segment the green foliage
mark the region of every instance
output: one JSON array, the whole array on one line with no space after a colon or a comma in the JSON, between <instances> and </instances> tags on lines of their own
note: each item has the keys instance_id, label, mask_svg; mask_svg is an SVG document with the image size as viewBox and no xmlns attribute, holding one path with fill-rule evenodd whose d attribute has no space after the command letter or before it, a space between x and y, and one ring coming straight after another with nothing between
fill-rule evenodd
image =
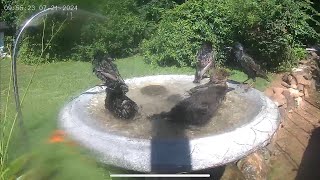
<instances>
[{"instance_id":1,"label":"green foliage","mask_svg":"<svg viewBox=\"0 0 320 180\"><path fill-rule=\"evenodd\" d=\"M73 19L67 19L60 31L51 42L49 47L42 53L42 36L44 31L48 37L53 29L64 21L64 14L47 15L46 20L46 26L44 27L43 19L33 25L27 32L23 41L20 55L25 62L31 64L38 62L49 62L66 59L71 57L78 60L85 61L90 61L97 50L102 50L111 55L117 57L124 57L135 54L139 51L139 45L144 38L148 37L156 28L158 22L166 10L172 8L177 4L185 2L181 0L170 1L168 0L146 0L142 1L136 0L129 0L119 1L115 0L90 2L83 0L48 0L44 1L36 0L27 1L21 0L9 1L14 8L16 4L22 7L34 7L30 9L11 11L15 13L10 15L8 11L4 13L13 18L16 24L22 23L25 19L43 8L41 5L46 5L47 8L51 7L67 5L77 5L79 9L90 11L84 13L80 10L75 12ZM102 16L106 19L98 19ZM49 40L45 37L45 43ZM41 59L34 57L39 57L41 54Z\"/></svg>"},{"instance_id":2,"label":"green foliage","mask_svg":"<svg viewBox=\"0 0 320 180\"><path fill-rule=\"evenodd\" d=\"M81 42L76 45L74 55L74 59L85 60L90 60L95 52L102 50L112 56L121 58L135 54L139 52L139 46L142 40L150 36L151 33L157 28L157 24L167 10L176 6L176 4L181 4L182 0L177 0L173 1L169 0L125 0L121 1L115 0L109 0L100 4L96 11L107 17L107 20L103 22L95 22L97 21L86 22L82 28L81 37Z\"/></svg>"},{"instance_id":3,"label":"green foliage","mask_svg":"<svg viewBox=\"0 0 320 180\"><path fill-rule=\"evenodd\" d=\"M159 21L161 20L166 11L175 7L180 4L184 3L184 0L136 0L136 1L138 8L139 13L141 18L148 23L148 28L147 26L146 31L145 38L146 38L150 37L151 33L155 31L157 29Z\"/></svg>"},{"instance_id":4,"label":"green foliage","mask_svg":"<svg viewBox=\"0 0 320 180\"><path fill-rule=\"evenodd\" d=\"M194 60L197 51L202 41L204 40L218 43L216 38L217 34L211 33L214 26L211 22L209 25L208 20L213 10L209 10L210 3L191 1L188 2L177 7L167 12L164 17L160 22L157 30L153 35L151 39L145 41L142 45L142 49L147 60L152 63L156 63L162 65L168 65L187 66L194 65ZM204 13L203 9L208 9Z\"/></svg>"},{"instance_id":5,"label":"green foliage","mask_svg":"<svg viewBox=\"0 0 320 180\"><path fill-rule=\"evenodd\" d=\"M266 1L254 0L239 1L231 0L190 0L183 4L178 6L171 10L167 11L164 17L159 23L157 30L150 39L145 41L142 45L143 53L147 61L160 64L181 66L192 65L195 60L195 52L199 49L200 43L205 40L212 42L217 53L217 61L221 63L225 62L227 58L224 46L231 46L234 41L241 41L253 56L264 65L274 70L279 70L293 64L299 57L296 52L300 50L300 46L307 40L319 38L319 34L307 23L312 17L306 13L307 10L315 12L308 2L288 0L281 1L273 0Z\"/></svg>"},{"instance_id":6,"label":"green foliage","mask_svg":"<svg viewBox=\"0 0 320 180\"><path fill-rule=\"evenodd\" d=\"M57 60L65 59L70 54L70 50L79 38L74 35L80 34L78 28L80 23L70 20L70 14L63 12L63 13L44 16L35 21L33 21L23 34L23 39L20 47L19 55L23 61L29 64L33 64L37 62L51 62ZM6 9L3 13L6 22L20 29L22 23L29 17L37 12L46 8L71 5L77 5L77 8L89 9L93 9L92 3L81 0L61 0L55 1L48 0L44 1L36 0L27 1L21 0L16 0L12 1L4 1ZM50 38L54 37L54 39Z\"/></svg>"},{"instance_id":7,"label":"green foliage","mask_svg":"<svg viewBox=\"0 0 320 180\"><path fill-rule=\"evenodd\" d=\"M134 7L128 6L122 1L117 1L113 2L119 4L110 4L106 3L106 7L102 7L108 20L101 22L93 21L89 22L82 27L81 37L81 41L75 48L75 58L82 60L91 60L93 54L99 50L103 50L104 51L112 56L119 57L125 57L137 53L138 49L137 49L140 42L144 37L144 31L147 26L147 23L143 21L138 15L134 13ZM107 1L110 3L113 1ZM117 6L121 6L118 9ZM118 11L114 10L117 8Z\"/></svg>"},{"instance_id":8,"label":"green foliage","mask_svg":"<svg viewBox=\"0 0 320 180\"><path fill-rule=\"evenodd\" d=\"M230 46L236 41L242 42L250 54L264 66L272 70L282 70L295 64L301 53L295 53L300 51L303 44L314 43L320 40L319 31L319 2L314 0L314 5L307 0L270 0L266 1L262 0L188 0L126 0L120 1L114 0L89 2L85 0L33 0L29 1L21 0L10 1L4 0L4 4L18 5L26 7L34 5L35 10L4 11L2 19L19 24L27 17L39 10L39 5L44 4L48 7L59 5L77 5L79 9L89 10L94 13L84 13L77 11L73 20L68 19L45 51L42 53L42 46L43 22L37 23L29 30L21 48L22 52L21 56L29 63L40 62L34 58L42 54L41 62L59 61L71 58L83 61L90 61L96 51L101 50L115 57L125 57L142 52L148 62L162 65L193 66L196 54L202 41L209 41L213 43L216 52L218 65L225 63L230 55L225 49L225 46ZM64 21L63 15L50 16L49 15L47 21L44 33L48 35ZM97 19L98 15L105 16L105 20ZM44 42L49 42L47 37Z\"/></svg>"}]
</instances>

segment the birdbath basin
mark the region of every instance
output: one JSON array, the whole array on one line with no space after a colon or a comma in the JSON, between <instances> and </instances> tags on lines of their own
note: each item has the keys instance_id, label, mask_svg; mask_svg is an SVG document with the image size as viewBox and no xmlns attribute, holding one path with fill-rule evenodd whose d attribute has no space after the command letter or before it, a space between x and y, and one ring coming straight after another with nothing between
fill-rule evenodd
<instances>
[{"instance_id":1,"label":"birdbath basin","mask_svg":"<svg viewBox=\"0 0 320 180\"><path fill-rule=\"evenodd\" d=\"M225 100L209 123L203 126L193 126L187 127L160 119L151 119L151 115L170 110L176 103L187 96L187 90L195 86L192 82L194 77L186 75L159 75L126 79L129 89L128 96L136 102L140 108L137 116L131 121L118 119L112 116L104 107L104 100L105 96L104 89L97 87L91 88L65 105L60 113L59 120L60 125L74 141L91 150L101 162L127 169L142 172L186 172L215 167L237 160L266 145L279 126L280 121L278 108L271 100L255 89L244 90L240 84L228 82L228 86L235 89L227 94Z\"/></svg>"}]
</instances>

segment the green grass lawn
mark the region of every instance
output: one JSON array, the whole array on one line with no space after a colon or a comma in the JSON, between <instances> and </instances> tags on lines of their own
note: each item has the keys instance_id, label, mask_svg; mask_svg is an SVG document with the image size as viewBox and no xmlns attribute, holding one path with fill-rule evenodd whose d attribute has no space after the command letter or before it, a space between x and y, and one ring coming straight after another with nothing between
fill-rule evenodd
<instances>
[{"instance_id":1,"label":"green grass lawn","mask_svg":"<svg viewBox=\"0 0 320 180\"><path fill-rule=\"evenodd\" d=\"M61 148L61 145L48 145L47 140L50 135L57 127L57 118L60 108L73 97L78 95L83 91L101 82L92 74L91 63L70 61L39 65L37 69L33 80L22 106L22 111L28 134L29 143L33 152L37 152L37 156L30 167L39 168L37 175L39 179L48 179L49 175L53 179L88 179L106 179L108 175L106 171L91 160L83 150L71 150L75 147L69 147ZM162 67L156 67L146 64L139 55L129 58L117 60L116 63L123 78L160 74L194 74L194 70L190 68ZM8 89L10 74L10 60L1 60L1 111L1 118L3 118L6 96ZM35 67L18 63L18 79L21 97L22 97ZM10 145L9 159L13 159L26 151L26 148L22 147L20 143L23 139L15 137ZM13 95L11 94L9 101L8 118L7 126L8 128L15 113ZM238 71L233 71L234 73L230 79L238 81L242 81L246 79L246 75ZM262 90L267 86L267 82L259 78L255 84L258 89ZM7 128L4 132L9 132Z\"/></svg>"}]
</instances>

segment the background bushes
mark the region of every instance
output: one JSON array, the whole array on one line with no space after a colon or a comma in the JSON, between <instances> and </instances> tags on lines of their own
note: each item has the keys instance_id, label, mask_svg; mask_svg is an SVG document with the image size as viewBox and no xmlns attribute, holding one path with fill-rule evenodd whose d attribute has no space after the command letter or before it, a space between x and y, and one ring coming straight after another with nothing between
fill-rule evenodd
<instances>
[{"instance_id":1,"label":"background bushes","mask_svg":"<svg viewBox=\"0 0 320 180\"><path fill-rule=\"evenodd\" d=\"M167 11L163 19L159 23L157 30L150 39L144 41L142 48L146 59L151 62L169 65L173 64L180 66L192 65L195 60L195 53L199 47L200 42L207 39L213 43L217 53L219 63L225 63L226 59L226 52L224 47L232 45L236 41L242 42L250 53L262 64L272 70L281 70L292 65L305 54L302 45L308 41L315 41L319 38L319 34L308 23L312 18L309 13L315 14L316 13L309 3L304 1L282 0L284 1L270 0L266 1L254 0L236 1L238 0L208 0L204 1L198 0L190 0L185 3L171 10Z\"/></svg>"},{"instance_id":2,"label":"background bushes","mask_svg":"<svg viewBox=\"0 0 320 180\"><path fill-rule=\"evenodd\" d=\"M94 20L90 15L76 19L64 24L61 32L52 42L44 56L44 61L55 61L73 58L77 60L90 61L95 51L102 50L111 55L120 58L129 56L139 53L143 54L147 62L164 66L194 66L196 53L203 41L212 41L216 51L218 64L233 64L228 62L229 53L224 47L232 46L234 42L238 41L243 43L249 53L263 65L270 70L282 70L295 64L297 60L305 55L304 48L305 44L319 43L319 6L319 2L314 0L314 4L306 0L220 0L177 0L173 1L167 0L125 0L121 1L113 0L88 2L84 0L47 0L45 3L39 0L26 1L22 0L4 1L5 3L22 4L46 4L50 5L69 4L77 4L81 8L95 13L104 15L108 20ZM39 29L35 28L29 32L30 37L25 40L22 47L25 56L35 56L40 53L42 25ZM20 22L34 12L21 11L13 13L6 12L4 17L11 21ZM47 18L46 32L50 33L53 25L57 26L62 20L57 17ZM31 58L24 58L27 62L32 63Z\"/></svg>"}]
</instances>

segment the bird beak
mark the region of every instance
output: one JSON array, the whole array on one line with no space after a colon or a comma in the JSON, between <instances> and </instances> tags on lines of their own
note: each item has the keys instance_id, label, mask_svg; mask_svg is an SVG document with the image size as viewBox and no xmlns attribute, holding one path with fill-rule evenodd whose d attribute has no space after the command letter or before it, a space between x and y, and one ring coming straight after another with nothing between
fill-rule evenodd
<instances>
[{"instance_id":1,"label":"bird beak","mask_svg":"<svg viewBox=\"0 0 320 180\"><path fill-rule=\"evenodd\" d=\"M229 47L225 47L225 49L229 51L233 50L233 48L228 46Z\"/></svg>"}]
</instances>

